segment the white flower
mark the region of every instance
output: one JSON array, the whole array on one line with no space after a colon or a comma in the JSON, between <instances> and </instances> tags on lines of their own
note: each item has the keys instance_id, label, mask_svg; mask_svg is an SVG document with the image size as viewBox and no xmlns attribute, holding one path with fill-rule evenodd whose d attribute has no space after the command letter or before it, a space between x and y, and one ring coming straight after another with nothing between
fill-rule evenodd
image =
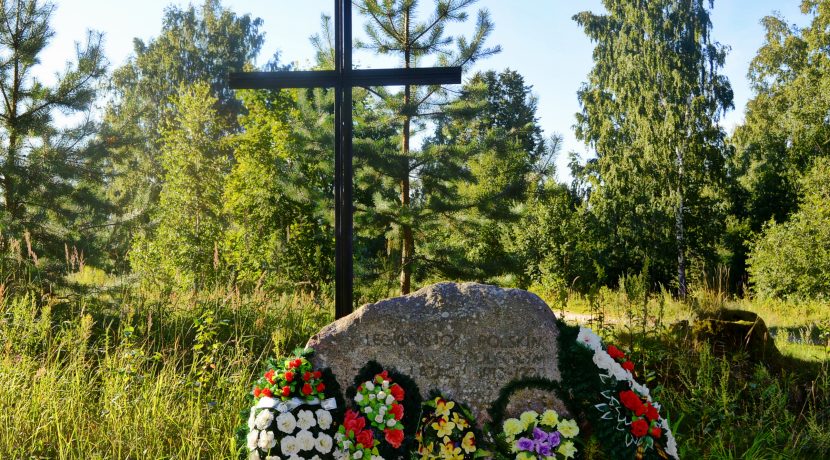
<instances>
[{"instance_id":1,"label":"white flower","mask_svg":"<svg viewBox=\"0 0 830 460\"><path fill-rule=\"evenodd\" d=\"M363 401L364 397L362 393L357 393L354 398L354 401L359 403L359 402Z\"/></svg>"},{"instance_id":2,"label":"white flower","mask_svg":"<svg viewBox=\"0 0 830 460\"><path fill-rule=\"evenodd\" d=\"M338 431L334 436L335 441L339 442L344 440L345 439L345 435L342 433Z\"/></svg>"},{"instance_id":3,"label":"white flower","mask_svg":"<svg viewBox=\"0 0 830 460\"><path fill-rule=\"evenodd\" d=\"M284 455L292 456L298 454L300 447L295 437L291 436L285 436L281 441L281 450Z\"/></svg>"},{"instance_id":4,"label":"white flower","mask_svg":"<svg viewBox=\"0 0 830 460\"><path fill-rule=\"evenodd\" d=\"M315 413L317 418L317 422L319 426L322 430L328 430L332 423L332 417L329 411L322 409L318 409Z\"/></svg>"},{"instance_id":5,"label":"white flower","mask_svg":"<svg viewBox=\"0 0 830 460\"><path fill-rule=\"evenodd\" d=\"M258 444L257 444L260 449L267 451L274 447L276 444L274 433L271 431L262 431L259 437Z\"/></svg>"},{"instance_id":6,"label":"white flower","mask_svg":"<svg viewBox=\"0 0 830 460\"><path fill-rule=\"evenodd\" d=\"M385 391L386 390L390 387L390 382L388 380L384 380L382 383L382 387Z\"/></svg>"},{"instance_id":7,"label":"white flower","mask_svg":"<svg viewBox=\"0 0 830 460\"><path fill-rule=\"evenodd\" d=\"M343 448L348 450L352 446L352 442L348 440L346 440L342 442L342 444Z\"/></svg>"},{"instance_id":8,"label":"white flower","mask_svg":"<svg viewBox=\"0 0 830 460\"><path fill-rule=\"evenodd\" d=\"M275 455L271 456L267 456L265 460L282 460L279 456Z\"/></svg>"},{"instance_id":9,"label":"white flower","mask_svg":"<svg viewBox=\"0 0 830 460\"><path fill-rule=\"evenodd\" d=\"M384 422L384 418L382 414L377 414L374 419L375 422L378 423L382 423Z\"/></svg>"},{"instance_id":10,"label":"white flower","mask_svg":"<svg viewBox=\"0 0 830 460\"><path fill-rule=\"evenodd\" d=\"M577 341L582 344L595 351L601 348L601 339L588 328L580 327L580 329L577 337Z\"/></svg>"},{"instance_id":11,"label":"white flower","mask_svg":"<svg viewBox=\"0 0 830 460\"><path fill-rule=\"evenodd\" d=\"M396 420L393 418L386 421L386 425L389 427L392 427L396 425Z\"/></svg>"},{"instance_id":12,"label":"white flower","mask_svg":"<svg viewBox=\"0 0 830 460\"><path fill-rule=\"evenodd\" d=\"M369 401L370 400L374 400L376 399L376 395L374 393L370 393L368 396Z\"/></svg>"},{"instance_id":13,"label":"white flower","mask_svg":"<svg viewBox=\"0 0 830 460\"><path fill-rule=\"evenodd\" d=\"M315 448L315 439L312 433L306 430L301 430L296 436L296 440L299 446L301 451L309 451Z\"/></svg>"},{"instance_id":14,"label":"white flower","mask_svg":"<svg viewBox=\"0 0 830 460\"><path fill-rule=\"evenodd\" d=\"M680 459L677 451L677 444L675 439L669 427L668 423L665 419L661 419L661 423L664 433L663 433L666 437L666 453L676 459Z\"/></svg>"},{"instance_id":15,"label":"white flower","mask_svg":"<svg viewBox=\"0 0 830 460\"><path fill-rule=\"evenodd\" d=\"M352 458L356 460L357 460L363 457L363 452L362 450L358 450L352 454Z\"/></svg>"},{"instance_id":16,"label":"white flower","mask_svg":"<svg viewBox=\"0 0 830 460\"><path fill-rule=\"evenodd\" d=\"M259 435L259 431L254 429L249 432L247 436L247 446L249 450L253 450L257 448L257 440Z\"/></svg>"},{"instance_id":17,"label":"white flower","mask_svg":"<svg viewBox=\"0 0 830 460\"><path fill-rule=\"evenodd\" d=\"M258 452L259 451L253 450L255 451L251 451L248 458L250 460L261 460L261 458Z\"/></svg>"},{"instance_id":18,"label":"white flower","mask_svg":"<svg viewBox=\"0 0 830 460\"><path fill-rule=\"evenodd\" d=\"M366 389L370 391L372 391L375 389L375 385L370 381L367 381L365 384Z\"/></svg>"},{"instance_id":19,"label":"white flower","mask_svg":"<svg viewBox=\"0 0 830 460\"><path fill-rule=\"evenodd\" d=\"M391 405L395 400L393 396L391 395L387 395L385 402L387 405Z\"/></svg>"},{"instance_id":20,"label":"white flower","mask_svg":"<svg viewBox=\"0 0 830 460\"><path fill-rule=\"evenodd\" d=\"M296 420L291 412L286 412L279 415L276 419L278 429L284 433L289 434L293 433L294 429L295 429L297 424Z\"/></svg>"},{"instance_id":21,"label":"white flower","mask_svg":"<svg viewBox=\"0 0 830 460\"><path fill-rule=\"evenodd\" d=\"M367 405L367 406L364 407L364 412L368 414L372 412L372 407Z\"/></svg>"},{"instance_id":22,"label":"white flower","mask_svg":"<svg viewBox=\"0 0 830 460\"><path fill-rule=\"evenodd\" d=\"M315 419L313 412L306 410L300 410L297 416L297 426L304 431L317 425Z\"/></svg>"},{"instance_id":23,"label":"white flower","mask_svg":"<svg viewBox=\"0 0 830 460\"><path fill-rule=\"evenodd\" d=\"M317 451L323 454L327 454L331 451L333 444L331 436L324 433L320 433L317 438L315 443L315 447Z\"/></svg>"},{"instance_id":24,"label":"white flower","mask_svg":"<svg viewBox=\"0 0 830 460\"><path fill-rule=\"evenodd\" d=\"M297 455L291 455L288 460L304 460L303 458Z\"/></svg>"},{"instance_id":25,"label":"white flower","mask_svg":"<svg viewBox=\"0 0 830 460\"><path fill-rule=\"evenodd\" d=\"M256 428L260 430L264 430L269 427L274 418L273 413L269 410L265 409L265 410L260 411L255 420Z\"/></svg>"},{"instance_id":26,"label":"white flower","mask_svg":"<svg viewBox=\"0 0 830 460\"><path fill-rule=\"evenodd\" d=\"M378 413L381 415L385 414L387 410L386 406L380 406L378 410Z\"/></svg>"},{"instance_id":27,"label":"white flower","mask_svg":"<svg viewBox=\"0 0 830 460\"><path fill-rule=\"evenodd\" d=\"M346 455L346 451L342 449L336 449L333 454L334 458L337 460L341 460L345 459Z\"/></svg>"},{"instance_id":28,"label":"white flower","mask_svg":"<svg viewBox=\"0 0 830 460\"><path fill-rule=\"evenodd\" d=\"M382 456L376 455L372 455L370 460L384 460Z\"/></svg>"},{"instance_id":29,"label":"white flower","mask_svg":"<svg viewBox=\"0 0 830 460\"><path fill-rule=\"evenodd\" d=\"M377 393L377 397L380 401L381 400L385 399L387 395L384 391L381 391Z\"/></svg>"},{"instance_id":30,"label":"white flower","mask_svg":"<svg viewBox=\"0 0 830 460\"><path fill-rule=\"evenodd\" d=\"M314 455L310 460L322 460L318 455Z\"/></svg>"},{"instance_id":31,"label":"white flower","mask_svg":"<svg viewBox=\"0 0 830 460\"><path fill-rule=\"evenodd\" d=\"M251 408L247 425L248 425L249 430L251 430L255 429L255 425L256 415L254 408Z\"/></svg>"}]
</instances>

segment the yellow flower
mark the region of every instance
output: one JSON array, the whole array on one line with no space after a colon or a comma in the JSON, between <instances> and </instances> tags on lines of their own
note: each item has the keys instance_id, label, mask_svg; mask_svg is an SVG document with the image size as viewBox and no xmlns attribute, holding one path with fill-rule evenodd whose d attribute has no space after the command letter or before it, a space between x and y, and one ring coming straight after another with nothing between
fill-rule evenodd
<instances>
[{"instance_id":1,"label":"yellow flower","mask_svg":"<svg viewBox=\"0 0 830 460\"><path fill-rule=\"evenodd\" d=\"M443 418L436 422L431 425L432 428L437 431L437 436L442 437L450 435L455 427L454 423Z\"/></svg>"},{"instance_id":2,"label":"yellow flower","mask_svg":"<svg viewBox=\"0 0 830 460\"><path fill-rule=\"evenodd\" d=\"M579 429L575 421L571 420L563 420L565 419L559 421L557 428L560 433L567 438L571 438L575 436L579 433Z\"/></svg>"},{"instance_id":3,"label":"yellow flower","mask_svg":"<svg viewBox=\"0 0 830 460\"><path fill-rule=\"evenodd\" d=\"M558 423L558 415L555 411L551 410L545 410L541 418L541 423L549 427L555 427Z\"/></svg>"},{"instance_id":4,"label":"yellow flower","mask_svg":"<svg viewBox=\"0 0 830 460\"><path fill-rule=\"evenodd\" d=\"M574 446L573 442L570 441L566 441L561 444L557 450L562 455L566 458L572 458L576 452L576 448Z\"/></svg>"},{"instance_id":5,"label":"yellow flower","mask_svg":"<svg viewBox=\"0 0 830 460\"><path fill-rule=\"evenodd\" d=\"M430 443L426 445L420 445L418 452L423 455L421 456L422 460L426 460L431 457L431 456L433 449L433 445L434 444Z\"/></svg>"},{"instance_id":6,"label":"yellow flower","mask_svg":"<svg viewBox=\"0 0 830 460\"><path fill-rule=\"evenodd\" d=\"M447 401L437 397L436 402L436 407L435 414L438 416L448 418L450 415L451 408L452 410L456 403L452 401Z\"/></svg>"},{"instance_id":7,"label":"yellow flower","mask_svg":"<svg viewBox=\"0 0 830 460\"><path fill-rule=\"evenodd\" d=\"M523 431L523 426L521 422L517 419L513 418L509 418L503 422L503 430L507 437L511 439Z\"/></svg>"},{"instance_id":8,"label":"yellow flower","mask_svg":"<svg viewBox=\"0 0 830 460\"><path fill-rule=\"evenodd\" d=\"M458 412L454 412L453 415L453 421L458 428L462 430L467 428L469 425L467 421L461 416L460 416Z\"/></svg>"},{"instance_id":9,"label":"yellow flower","mask_svg":"<svg viewBox=\"0 0 830 460\"><path fill-rule=\"evenodd\" d=\"M526 412L522 413L520 417L520 420L524 427L523 430L531 427L536 423L538 416L537 412L531 410Z\"/></svg>"},{"instance_id":10,"label":"yellow flower","mask_svg":"<svg viewBox=\"0 0 830 460\"><path fill-rule=\"evenodd\" d=\"M475 441L475 437L473 432L468 432L462 440L461 446L465 452L470 453L474 452L476 449Z\"/></svg>"},{"instance_id":11,"label":"yellow flower","mask_svg":"<svg viewBox=\"0 0 830 460\"><path fill-rule=\"evenodd\" d=\"M535 455L529 452L525 451L518 453L515 460L536 460L536 459Z\"/></svg>"},{"instance_id":12,"label":"yellow flower","mask_svg":"<svg viewBox=\"0 0 830 460\"><path fill-rule=\"evenodd\" d=\"M464 456L461 451L461 448L455 447L452 441L448 437L444 436L443 440L443 444L441 446L441 458L451 460L463 460Z\"/></svg>"}]
</instances>

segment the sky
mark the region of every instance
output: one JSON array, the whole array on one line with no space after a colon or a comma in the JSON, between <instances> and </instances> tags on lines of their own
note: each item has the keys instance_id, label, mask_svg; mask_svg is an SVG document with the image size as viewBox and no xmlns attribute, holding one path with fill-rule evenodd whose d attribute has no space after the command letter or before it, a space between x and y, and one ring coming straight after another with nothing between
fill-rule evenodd
<instances>
[{"instance_id":1,"label":"sky","mask_svg":"<svg viewBox=\"0 0 830 460\"><path fill-rule=\"evenodd\" d=\"M496 27L487 44L502 46L501 53L480 61L465 71L465 77L478 70L501 70L508 68L518 71L538 98L538 117L546 135L558 133L564 136L563 150L557 162L559 180L568 181L567 152L576 151L584 158L590 155L589 151L573 134L574 114L580 110L576 93L592 66L592 44L571 17L581 11L603 12L601 0L479 0L470 13L470 19L449 29L450 34L471 34L476 9L488 9ZM201 0L54 0L57 7L52 23L56 35L42 56L39 76L46 81L74 58L75 43L85 38L87 28L104 32L106 53L112 70L123 64L132 53L134 37L147 41L159 34L164 10L168 5L186 6L190 3L200 4ZM760 19L774 11L780 12L790 23L805 25L808 19L799 12L800 0L716 0L712 13L713 39L731 48L723 72L731 81L735 95L735 108L721 122L728 132L743 120L744 107L752 95L746 77L747 67L765 38ZM309 67L315 54L308 37L320 32L320 13L333 14L333 0L223 0L222 4L240 15L245 14L262 18L265 43L260 54L261 65L279 50L282 63L295 63L300 69ZM355 52L355 63L362 68L396 66L394 61L384 61L363 52ZM355 37L359 38L362 20L355 11ZM425 15L433 1L421 0L421 5Z\"/></svg>"}]
</instances>

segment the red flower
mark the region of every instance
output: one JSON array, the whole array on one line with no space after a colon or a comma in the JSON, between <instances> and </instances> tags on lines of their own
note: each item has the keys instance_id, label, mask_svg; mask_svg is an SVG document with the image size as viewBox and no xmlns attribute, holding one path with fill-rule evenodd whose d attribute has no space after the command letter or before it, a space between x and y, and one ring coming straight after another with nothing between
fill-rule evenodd
<instances>
[{"instance_id":1,"label":"red flower","mask_svg":"<svg viewBox=\"0 0 830 460\"><path fill-rule=\"evenodd\" d=\"M403 430L397 429L384 429L385 439L391 446L395 448L399 448L403 440L404 436Z\"/></svg>"},{"instance_id":2,"label":"red flower","mask_svg":"<svg viewBox=\"0 0 830 460\"><path fill-rule=\"evenodd\" d=\"M655 439L660 437L662 433L662 429L656 426L651 429L650 434Z\"/></svg>"},{"instance_id":3,"label":"red flower","mask_svg":"<svg viewBox=\"0 0 830 460\"><path fill-rule=\"evenodd\" d=\"M379 376L384 380L389 380L388 373L388 372L389 371L385 370L380 373L376 375Z\"/></svg>"},{"instance_id":4,"label":"red flower","mask_svg":"<svg viewBox=\"0 0 830 460\"><path fill-rule=\"evenodd\" d=\"M271 384L275 383L274 382L274 377L275 371L272 369L271 369L264 374L265 379Z\"/></svg>"},{"instance_id":5,"label":"red flower","mask_svg":"<svg viewBox=\"0 0 830 460\"><path fill-rule=\"evenodd\" d=\"M321 378L322 374L320 371L315 371L313 372L313 376L316 380L317 379Z\"/></svg>"},{"instance_id":6,"label":"red flower","mask_svg":"<svg viewBox=\"0 0 830 460\"><path fill-rule=\"evenodd\" d=\"M289 386L284 386L281 391L282 396L284 397L288 397L290 394L291 390Z\"/></svg>"},{"instance_id":7,"label":"red flower","mask_svg":"<svg viewBox=\"0 0 830 460\"><path fill-rule=\"evenodd\" d=\"M374 441L373 434L371 430L365 430L356 434L356 438L357 442L363 446L363 448L369 448L373 447Z\"/></svg>"},{"instance_id":8,"label":"red flower","mask_svg":"<svg viewBox=\"0 0 830 460\"><path fill-rule=\"evenodd\" d=\"M389 410L389 413L393 414L396 420L401 420L403 416L404 410L402 405L395 403L394 402Z\"/></svg>"},{"instance_id":9,"label":"red flower","mask_svg":"<svg viewBox=\"0 0 830 460\"><path fill-rule=\"evenodd\" d=\"M396 401L402 401L404 398L404 391L402 387L401 387L397 384L393 384L390 388L390 392L393 396Z\"/></svg>"},{"instance_id":10,"label":"red flower","mask_svg":"<svg viewBox=\"0 0 830 460\"><path fill-rule=\"evenodd\" d=\"M625 361L625 362L621 364L622 368L628 371L633 372L635 367L634 363L631 361Z\"/></svg>"},{"instance_id":11,"label":"red flower","mask_svg":"<svg viewBox=\"0 0 830 460\"><path fill-rule=\"evenodd\" d=\"M361 418L358 413L350 409L346 412L344 421L343 425L347 432L352 431L358 433L364 429L365 425L365 420L362 416Z\"/></svg>"},{"instance_id":12,"label":"red flower","mask_svg":"<svg viewBox=\"0 0 830 460\"><path fill-rule=\"evenodd\" d=\"M610 344L607 348L607 353L614 359L621 359L625 357L624 353L615 346Z\"/></svg>"},{"instance_id":13,"label":"red flower","mask_svg":"<svg viewBox=\"0 0 830 460\"><path fill-rule=\"evenodd\" d=\"M657 409L649 403L647 406L645 413L645 416L651 421L657 420L659 418L659 414Z\"/></svg>"},{"instance_id":14,"label":"red flower","mask_svg":"<svg viewBox=\"0 0 830 460\"><path fill-rule=\"evenodd\" d=\"M313 392L312 388L310 384L306 383L302 388L301 392L305 395L307 396L311 394Z\"/></svg>"},{"instance_id":15,"label":"red flower","mask_svg":"<svg viewBox=\"0 0 830 460\"><path fill-rule=\"evenodd\" d=\"M643 437L648 433L649 429L649 424L643 419L638 419L631 423L631 433L637 438Z\"/></svg>"},{"instance_id":16,"label":"red flower","mask_svg":"<svg viewBox=\"0 0 830 460\"><path fill-rule=\"evenodd\" d=\"M303 375L303 380L305 381L309 381L312 377L312 373L310 372L305 372Z\"/></svg>"},{"instance_id":17,"label":"red flower","mask_svg":"<svg viewBox=\"0 0 830 460\"><path fill-rule=\"evenodd\" d=\"M619 393L620 400L624 406L630 410L637 412L643 405L641 398L632 390L627 390Z\"/></svg>"},{"instance_id":18,"label":"red flower","mask_svg":"<svg viewBox=\"0 0 830 460\"><path fill-rule=\"evenodd\" d=\"M323 383L319 383L316 388L317 393L318 392L322 392L325 390L325 386Z\"/></svg>"},{"instance_id":19,"label":"red flower","mask_svg":"<svg viewBox=\"0 0 830 460\"><path fill-rule=\"evenodd\" d=\"M263 388L260 394L263 396L269 397L273 397L273 395L272 391L268 388Z\"/></svg>"},{"instance_id":20,"label":"red flower","mask_svg":"<svg viewBox=\"0 0 830 460\"><path fill-rule=\"evenodd\" d=\"M292 382L294 378L294 373L290 371L287 371L284 375L286 381L288 382Z\"/></svg>"},{"instance_id":21,"label":"red flower","mask_svg":"<svg viewBox=\"0 0 830 460\"><path fill-rule=\"evenodd\" d=\"M261 391L259 387L255 387L253 391L254 396L258 398L260 396L261 392Z\"/></svg>"}]
</instances>

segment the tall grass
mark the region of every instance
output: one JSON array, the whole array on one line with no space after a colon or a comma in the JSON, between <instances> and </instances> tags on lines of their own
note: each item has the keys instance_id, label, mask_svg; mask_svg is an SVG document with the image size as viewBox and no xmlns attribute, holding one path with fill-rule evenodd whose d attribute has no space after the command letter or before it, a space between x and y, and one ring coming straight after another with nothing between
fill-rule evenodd
<instances>
[{"instance_id":1,"label":"tall grass","mask_svg":"<svg viewBox=\"0 0 830 460\"><path fill-rule=\"evenodd\" d=\"M147 301L126 296L114 309L84 300L72 302L43 301L33 292L3 297L0 307L0 458L118 459L173 458L234 458L233 434L245 396L263 358L298 346L331 319L329 305L307 296L283 296L271 298L263 294L248 296L218 290L197 297Z\"/></svg>"}]
</instances>

